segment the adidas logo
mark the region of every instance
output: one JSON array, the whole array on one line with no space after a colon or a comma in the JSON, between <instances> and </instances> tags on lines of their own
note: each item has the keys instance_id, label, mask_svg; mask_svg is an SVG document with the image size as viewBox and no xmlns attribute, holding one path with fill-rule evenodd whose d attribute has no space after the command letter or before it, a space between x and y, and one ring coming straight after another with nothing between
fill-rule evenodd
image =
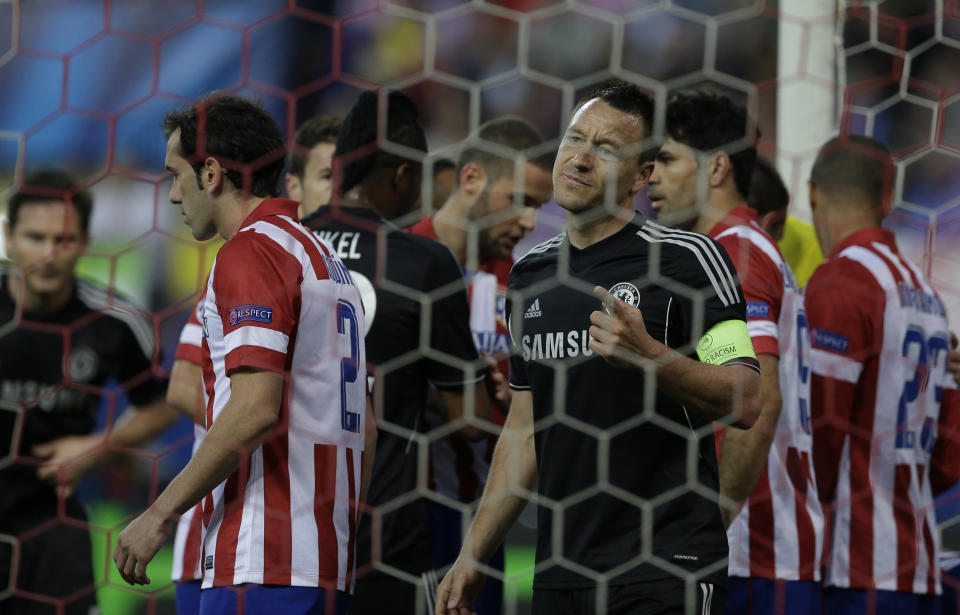
<instances>
[{"instance_id":1,"label":"adidas logo","mask_svg":"<svg viewBox=\"0 0 960 615\"><path fill-rule=\"evenodd\" d=\"M524 315L524 319L538 318L542 316L542 312L540 306L539 298L538 298L529 306Z\"/></svg>"}]
</instances>

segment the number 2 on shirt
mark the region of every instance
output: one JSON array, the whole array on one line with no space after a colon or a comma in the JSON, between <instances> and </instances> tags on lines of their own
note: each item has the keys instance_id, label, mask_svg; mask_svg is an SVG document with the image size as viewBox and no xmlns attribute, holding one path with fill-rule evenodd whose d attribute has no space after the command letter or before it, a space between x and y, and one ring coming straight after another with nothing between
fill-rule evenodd
<instances>
[{"instance_id":1,"label":"number 2 on shirt","mask_svg":"<svg viewBox=\"0 0 960 615\"><path fill-rule=\"evenodd\" d=\"M908 428L907 406L915 401L922 390L926 389L931 373L941 366L941 355L946 355L949 351L949 343L946 333L939 332L927 339L922 328L914 325L909 327L906 333L902 348L902 357L909 358L914 347L917 351L917 366L913 380L905 383L899 402L896 439L896 448L914 448L916 433ZM933 421L929 416L925 421L921 435L921 446L930 453L936 440L930 437ZM940 403L942 396L942 387L937 381L938 373L934 373L935 389L934 401Z\"/></svg>"},{"instance_id":2,"label":"number 2 on shirt","mask_svg":"<svg viewBox=\"0 0 960 615\"><path fill-rule=\"evenodd\" d=\"M341 425L344 430L357 433L360 429L360 412L352 410L348 407L348 385L357 385L359 366L359 333L355 307L341 298L338 302L338 309L337 326L339 334L349 336L350 344L350 356L344 356L341 360ZM365 395L361 394L358 399L365 399Z\"/></svg>"}]
</instances>

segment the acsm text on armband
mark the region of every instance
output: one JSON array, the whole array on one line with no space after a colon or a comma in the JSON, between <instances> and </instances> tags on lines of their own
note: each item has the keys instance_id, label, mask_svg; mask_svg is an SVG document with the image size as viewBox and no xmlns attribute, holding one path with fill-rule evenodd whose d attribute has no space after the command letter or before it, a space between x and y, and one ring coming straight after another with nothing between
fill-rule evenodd
<instances>
[{"instance_id":1,"label":"acsm text on armband","mask_svg":"<svg viewBox=\"0 0 960 615\"><path fill-rule=\"evenodd\" d=\"M712 352L701 360L703 363L718 364L730 358L739 356L737 348L735 344L731 344L720 348Z\"/></svg>"}]
</instances>

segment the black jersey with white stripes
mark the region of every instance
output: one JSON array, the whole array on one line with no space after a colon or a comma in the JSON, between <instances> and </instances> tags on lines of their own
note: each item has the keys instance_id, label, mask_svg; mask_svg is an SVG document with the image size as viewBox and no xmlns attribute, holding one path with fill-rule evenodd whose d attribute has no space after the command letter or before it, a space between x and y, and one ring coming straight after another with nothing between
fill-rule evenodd
<instances>
[{"instance_id":1,"label":"black jersey with white stripes","mask_svg":"<svg viewBox=\"0 0 960 615\"><path fill-rule=\"evenodd\" d=\"M515 264L510 274L508 311L513 347L510 384L513 389L532 391L536 426L535 439L541 501L539 505L536 588L587 587L595 584L579 567L607 575L611 584L648 581L675 575L678 570L693 572L714 583L725 583L727 544L717 502L718 474L712 423L657 390L654 374L613 368L589 349L590 313L602 308L592 289L598 284L641 311L650 335L682 353L696 359L696 347L706 331L722 321L745 320L745 305L736 273L724 249L707 236L664 228L638 214L624 229L584 249L574 248L563 234L536 247Z\"/></svg>"},{"instance_id":2,"label":"black jersey with white stripes","mask_svg":"<svg viewBox=\"0 0 960 615\"><path fill-rule=\"evenodd\" d=\"M376 507L392 506L375 519L364 514L357 529L357 569L367 566L377 551L381 562L415 575L434 567L426 498L408 499L418 485L421 453L420 435L429 429L424 420L429 385L455 392L482 381L484 371L470 330L467 292L461 271L450 249L433 240L403 231L370 209L348 207L332 208L326 204L301 222L336 249L361 292L367 329L365 337L368 374L375 378L373 397L379 423L376 453L367 504Z\"/></svg>"},{"instance_id":3,"label":"black jersey with white stripes","mask_svg":"<svg viewBox=\"0 0 960 615\"><path fill-rule=\"evenodd\" d=\"M76 280L71 298L61 310L49 315L19 314L9 291L9 279L5 272L0 272L0 428L0 460L10 459L11 463L0 469L0 514L36 489L50 490L50 486L35 479L38 460L31 457L31 447L64 436L90 433L94 427L105 386L112 382L122 387L133 405L145 405L162 399L166 385L155 377L153 367L156 356L153 328L142 312L89 282Z\"/></svg>"}]
</instances>

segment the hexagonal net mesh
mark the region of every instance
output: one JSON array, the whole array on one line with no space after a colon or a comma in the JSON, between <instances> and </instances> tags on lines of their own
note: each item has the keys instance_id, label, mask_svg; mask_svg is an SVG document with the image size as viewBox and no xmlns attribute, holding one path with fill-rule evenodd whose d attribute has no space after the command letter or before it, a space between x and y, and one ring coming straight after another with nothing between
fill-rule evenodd
<instances>
[{"instance_id":1,"label":"hexagonal net mesh","mask_svg":"<svg viewBox=\"0 0 960 615\"><path fill-rule=\"evenodd\" d=\"M203 568L200 539L183 534L163 546L148 568L152 583L134 589L124 583L111 558L119 532L152 503L190 459L195 428L159 405L185 327L223 241L197 242L169 198L174 181L166 170L163 116L213 91L256 99L279 126L285 147L254 158L217 157L241 184L288 153L284 190L292 198L325 203L330 192L311 193L317 142L331 154L335 137L313 140L296 130L314 116L343 117L363 90L404 92L417 106L427 151L390 129L384 96L375 112L377 145L357 148L417 169L418 191L382 215L451 243L452 254L388 238L378 219L349 210L322 210L311 228L342 258L363 295L368 329L410 346L379 353L368 335L369 374L380 437L372 498L341 548L358 541L356 611L386 612L363 602L364 595L403 596L395 612L425 613L476 511L506 410L476 379L485 352L506 382L508 355L514 356L513 400L532 394L538 460L549 440L570 444L568 478L541 467L540 486L512 483L512 493L528 503L492 560L478 563L490 579L477 604L479 613L530 613L534 593L574 587L582 612L604 612L640 581L656 581L688 613L706 612L713 588L720 602L724 576L765 579L942 595L944 610L956 612L957 496L948 484L931 486L940 452L950 441L945 416L936 439L937 405L956 402L946 371L950 329L960 308L960 213L956 168L960 144L957 61L960 20L956 0L819 1L757 0L419 0L113 1L0 1L0 163L10 204L0 320L0 611L67 613L172 613L176 590ZM726 480L714 446L725 428L659 379L657 362L607 368L588 343L595 282L627 301L663 293L673 298L660 331L666 344L693 358L724 291L674 274L676 244L691 241L670 226L691 227L666 214L665 160L657 160L652 187L630 192L650 258L634 277L599 282L579 272L563 208L551 197L549 167L564 172L562 150L578 99L614 77L635 84L655 102L643 156L671 135L668 105L681 90L720 93L748 111L750 132L719 148L733 155L753 147L779 171L791 199L780 250L796 276L795 297L822 259L813 228L807 180L821 145L837 133L873 136L892 154L892 208L884 221L900 252L883 254L897 283L917 286L879 319L890 323L915 308L931 319L925 330L875 353L875 362L900 361L909 376L869 418L808 408L781 367L782 408L798 416L766 427L783 472L765 474L728 532L730 555L703 556L658 548L665 518L713 507ZM839 491L822 509L816 502L817 433L846 434L862 447L859 462L838 439ZM476 134L481 125L511 115L539 135L517 146ZM597 528L576 525L595 514L630 529L612 558L595 551ZM860 270L823 302L877 303ZM843 354L852 337L811 324L813 352ZM325 509L355 511L353 492L292 507L291 518ZM583 327L540 330L550 313L584 307ZM705 266L719 276L735 265L741 281L751 275L735 251ZM768 305L751 299L746 285L725 291L754 319ZM515 287L505 289L511 259L548 266L543 277L515 268ZM888 471L892 478L859 491L853 474ZM680 461L667 467L642 448L658 441ZM603 176L605 211L621 200L613 175ZM484 174L479 185L463 164L466 142ZM669 338L671 304L682 314L683 340ZM51 184L37 170L67 171L74 184ZM147 409L157 411L132 435L126 418ZM88 246L84 241L83 193L92 195ZM366 249L380 252L367 271L352 263ZM451 341L469 325L475 347L465 350ZM455 221L423 222L446 202ZM792 594L773 593L774 612L787 613ZM210 524L210 510L185 522L183 532ZM714 538L724 542L719 513L709 514ZM678 395L692 409L662 414ZM822 400L853 404L838 387ZM271 522L273 493L256 509ZM434 274L436 263L453 263L453 276ZM728 612L740 612L734 589L729 585ZM222 448L246 454L247 448L214 438ZM879 368L860 356L856 374ZM737 385L731 394L737 407L748 394ZM705 179L691 189L702 198L709 190ZM403 385L420 391L401 404ZM824 544L824 517L836 525ZM794 326L802 349L807 323ZM788 443L812 438L802 453ZM863 572L852 553L868 553ZM783 497L795 508L779 517ZM676 470L664 488L657 475ZM444 386L449 373L464 386ZM840 380L844 363L826 375ZM915 448L922 461L903 461Z\"/></svg>"}]
</instances>

